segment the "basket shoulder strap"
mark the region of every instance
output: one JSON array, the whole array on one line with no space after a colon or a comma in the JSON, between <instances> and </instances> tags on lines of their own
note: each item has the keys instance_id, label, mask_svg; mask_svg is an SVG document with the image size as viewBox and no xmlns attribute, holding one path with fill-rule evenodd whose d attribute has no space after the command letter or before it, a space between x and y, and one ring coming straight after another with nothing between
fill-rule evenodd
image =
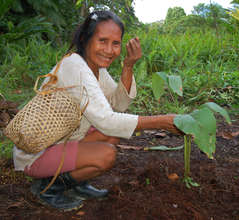
<instances>
[{"instance_id":1,"label":"basket shoulder strap","mask_svg":"<svg viewBox=\"0 0 239 220\"><path fill-rule=\"evenodd\" d=\"M39 93L42 94L47 94L55 91L62 90L63 90L63 88L58 88L50 89L47 91L42 91L38 91L37 86L38 88L39 79L42 78L50 77L49 81L44 85L42 87L43 90L47 87L50 87L48 86L53 85L57 83L58 78L56 74L57 73L64 58L65 58L71 55L72 53L73 52L69 53L63 56L63 57L57 64L55 69L53 73L50 73L43 75L38 76L34 86L34 91L39 94ZM74 88L72 87L66 87L69 88ZM65 89L67 88L64 88L64 90Z\"/></svg>"}]
</instances>

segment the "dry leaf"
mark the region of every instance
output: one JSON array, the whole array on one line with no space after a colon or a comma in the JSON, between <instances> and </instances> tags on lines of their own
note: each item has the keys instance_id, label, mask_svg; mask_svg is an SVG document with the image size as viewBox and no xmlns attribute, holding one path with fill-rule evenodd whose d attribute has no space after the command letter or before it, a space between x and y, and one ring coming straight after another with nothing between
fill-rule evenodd
<instances>
[{"instance_id":1,"label":"dry leaf","mask_svg":"<svg viewBox=\"0 0 239 220\"><path fill-rule=\"evenodd\" d=\"M4 122L0 120L0 127L5 127L7 124Z\"/></svg>"},{"instance_id":2,"label":"dry leaf","mask_svg":"<svg viewBox=\"0 0 239 220\"><path fill-rule=\"evenodd\" d=\"M8 109L8 111L9 113L14 115L18 113L20 111L17 109Z\"/></svg>"},{"instance_id":3,"label":"dry leaf","mask_svg":"<svg viewBox=\"0 0 239 220\"><path fill-rule=\"evenodd\" d=\"M168 179L172 180L173 181L177 180L179 177L176 173L173 173L168 175Z\"/></svg>"},{"instance_id":4,"label":"dry leaf","mask_svg":"<svg viewBox=\"0 0 239 220\"><path fill-rule=\"evenodd\" d=\"M12 109L13 108L17 108L18 106L18 104L14 102L10 101L6 101L6 102L8 106L8 108Z\"/></svg>"},{"instance_id":5,"label":"dry leaf","mask_svg":"<svg viewBox=\"0 0 239 220\"><path fill-rule=\"evenodd\" d=\"M122 145L118 145L116 146L122 149L130 149L137 150L141 150L144 148L140 146L134 146Z\"/></svg>"},{"instance_id":6,"label":"dry leaf","mask_svg":"<svg viewBox=\"0 0 239 220\"><path fill-rule=\"evenodd\" d=\"M147 134L151 135L156 133L158 131L154 130L144 130L144 133Z\"/></svg>"},{"instance_id":7,"label":"dry leaf","mask_svg":"<svg viewBox=\"0 0 239 220\"><path fill-rule=\"evenodd\" d=\"M135 186L139 185L139 181L135 180L133 180L129 182L130 185L134 185Z\"/></svg>"},{"instance_id":8,"label":"dry leaf","mask_svg":"<svg viewBox=\"0 0 239 220\"><path fill-rule=\"evenodd\" d=\"M233 137L231 133L227 132L222 132L219 136L223 137L225 139L232 139Z\"/></svg>"},{"instance_id":9,"label":"dry leaf","mask_svg":"<svg viewBox=\"0 0 239 220\"><path fill-rule=\"evenodd\" d=\"M14 91L12 91L16 94L21 94L22 92L22 90L18 89Z\"/></svg>"},{"instance_id":10,"label":"dry leaf","mask_svg":"<svg viewBox=\"0 0 239 220\"><path fill-rule=\"evenodd\" d=\"M84 211L80 211L75 214L81 216L85 215L85 212Z\"/></svg>"},{"instance_id":11,"label":"dry leaf","mask_svg":"<svg viewBox=\"0 0 239 220\"><path fill-rule=\"evenodd\" d=\"M0 118L4 123L8 123L10 121L10 117L8 113L4 112L3 112L1 113L0 114Z\"/></svg>"},{"instance_id":12,"label":"dry leaf","mask_svg":"<svg viewBox=\"0 0 239 220\"><path fill-rule=\"evenodd\" d=\"M225 139L232 139L237 136L239 135L239 131L235 131L237 132L223 132L218 135L222 137Z\"/></svg>"},{"instance_id":13,"label":"dry leaf","mask_svg":"<svg viewBox=\"0 0 239 220\"><path fill-rule=\"evenodd\" d=\"M239 135L239 131L235 131L237 132L232 132L232 136L235 137Z\"/></svg>"},{"instance_id":14,"label":"dry leaf","mask_svg":"<svg viewBox=\"0 0 239 220\"><path fill-rule=\"evenodd\" d=\"M8 107L8 103L4 100L0 100L0 109L7 109Z\"/></svg>"},{"instance_id":15,"label":"dry leaf","mask_svg":"<svg viewBox=\"0 0 239 220\"><path fill-rule=\"evenodd\" d=\"M16 202L12 204L11 204L6 208L9 209L13 209L14 207L14 209L17 208L18 208L24 204L24 201L19 201L17 202Z\"/></svg>"},{"instance_id":16,"label":"dry leaf","mask_svg":"<svg viewBox=\"0 0 239 220\"><path fill-rule=\"evenodd\" d=\"M155 137L166 137L168 135L164 132L157 132L155 135Z\"/></svg>"}]
</instances>

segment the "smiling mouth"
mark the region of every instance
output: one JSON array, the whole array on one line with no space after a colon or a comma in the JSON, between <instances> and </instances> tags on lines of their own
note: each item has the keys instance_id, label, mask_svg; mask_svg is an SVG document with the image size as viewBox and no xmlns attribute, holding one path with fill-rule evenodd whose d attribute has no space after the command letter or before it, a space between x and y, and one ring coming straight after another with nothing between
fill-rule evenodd
<instances>
[{"instance_id":1,"label":"smiling mouth","mask_svg":"<svg viewBox=\"0 0 239 220\"><path fill-rule=\"evenodd\" d=\"M108 61L108 62L112 60L112 57L108 57L101 55L99 56L104 60Z\"/></svg>"}]
</instances>

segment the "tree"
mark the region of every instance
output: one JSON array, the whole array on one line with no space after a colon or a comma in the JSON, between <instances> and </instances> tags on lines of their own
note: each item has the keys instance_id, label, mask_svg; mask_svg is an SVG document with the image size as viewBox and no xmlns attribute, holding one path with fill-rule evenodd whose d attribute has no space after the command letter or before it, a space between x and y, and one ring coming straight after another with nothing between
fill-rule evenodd
<instances>
[{"instance_id":1,"label":"tree","mask_svg":"<svg viewBox=\"0 0 239 220\"><path fill-rule=\"evenodd\" d=\"M76 3L77 7L80 8L81 14L80 12L81 17L86 17L92 9L93 10L110 10L117 14L123 21L127 29L128 28L129 28L138 24L139 24L138 18L135 15L134 6L133 8L134 0L119 0L115 1L109 0L78 0Z\"/></svg>"},{"instance_id":2,"label":"tree","mask_svg":"<svg viewBox=\"0 0 239 220\"><path fill-rule=\"evenodd\" d=\"M173 7L175 8L170 8L168 9L165 21L165 24L171 24L177 21L178 19L179 21L182 17L186 16L186 14L183 8L179 7Z\"/></svg>"},{"instance_id":3,"label":"tree","mask_svg":"<svg viewBox=\"0 0 239 220\"><path fill-rule=\"evenodd\" d=\"M203 3L199 3L198 5L193 7L192 15L193 13L193 15L197 15L201 17L206 18L209 10L207 6Z\"/></svg>"},{"instance_id":4,"label":"tree","mask_svg":"<svg viewBox=\"0 0 239 220\"><path fill-rule=\"evenodd\" d=\"M222 6L216 3L206 4L201 3L196 6L194 6L194 11L193 9L192 14L198 16L200 19L201 17L201 23L205 23L203 24L207 26L215 29L217 33L219 33L219 29L222 28L227 25L226 22L228 22L229 18L229 17L226 11Z\"/></svg>"},{"instance_id":5,"label":"tree","mask_svg":"<svg viewBox=\"0 0 239 220\"><path fill-rule=\"evenodd\" d=\"M176 33L180 33L184 31L183 29L182 31L182 26L179 25L183 18L184 19L186 16L186 14L183 8L179 7L173 7L175 8L170 8L168 9L166 17L163 28L165 33L171 33L175 34Z\"/></svg>"},{"instance_id":6,"label":"tree","mask_svg":"<svg viewBox=\"0 0 239 220\"><path fill-rule=\"evenodd\" d=\"M7 40L7 42L14 41L19 39L26 38L30 35L37 34L46 41L50 41L56 45L62 45L62 42L69 41L72 33L76 27L90 12L90 10L96 10L109 9L119 15L125 24L126 28L131 28L140 23L134 13L133 0L120 0L116 1L108 0L43 0L39 1L33 0L3 0L3 5L1 2L0 13L0 31L1 33L0 40L4 45Z\"/></svg>"}]
</instances>

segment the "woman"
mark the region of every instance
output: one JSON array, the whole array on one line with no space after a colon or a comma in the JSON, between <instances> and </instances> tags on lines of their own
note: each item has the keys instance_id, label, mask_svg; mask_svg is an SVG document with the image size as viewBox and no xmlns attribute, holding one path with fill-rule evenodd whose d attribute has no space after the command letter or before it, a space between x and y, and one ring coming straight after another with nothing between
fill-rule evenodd
<instances>
[{"instance_id":1,"label":"woman","mask_svg":"<svg viewBox=\"0 0 239 220\"><path fill-rule=\"evenodd\" d=\"M124 32L124 26L118 17L110 11L97 11L90 14L76 32L70 49L75 47L76 51L69 56L64 58L57 73L59 86L63 87L75 85L82 85L69 90L70 94L80 101L82 86L86 88L89 100L89 103L85 111L81 122L81 126L76 130L67 144L65 159L61 174L50 188L43 194L40 193L48 184L55 173L60 161L63 147L63 143L58 143L35 155L31 154L27 154L16 147L14 149L14 159L16 170L23 170L28 175L39 179L33 185L31 190L43 203L62 210L71 210L82 206L82 200L90 198L101 198L107 196L108 190L99 190L88 184L87 180L100 175L111 168L114 164L116 156L115 144L119 143L119 138L130 138L135 131L145 129L164 129L178 134L179 132L173 123L174 115L143 116L121 113L126 110L132 100L136 95L136 87L133 72L133 67L136 62L142 55L140 44L138 37L132 39L126 44L127 51L120 80L117 85L106 70L120 54L121 50L121 45ZM66 190L72 192L65 195Z\"/></svg>"}]
</instances>

